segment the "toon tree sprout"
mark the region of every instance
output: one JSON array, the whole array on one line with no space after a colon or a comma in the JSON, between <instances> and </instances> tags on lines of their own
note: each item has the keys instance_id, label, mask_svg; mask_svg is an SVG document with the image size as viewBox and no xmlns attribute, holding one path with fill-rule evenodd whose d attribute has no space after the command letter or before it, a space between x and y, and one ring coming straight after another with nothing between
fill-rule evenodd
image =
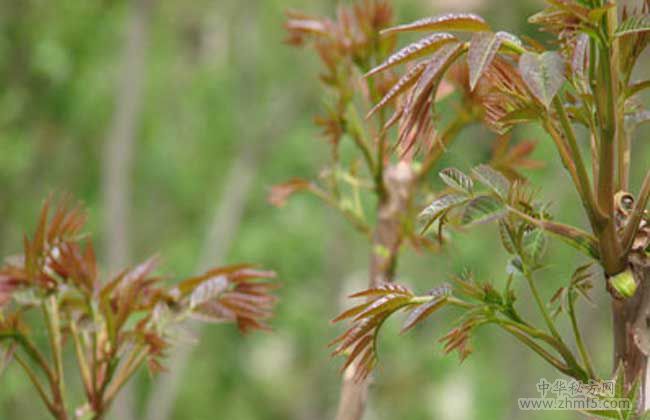
<instances>
[{"instance_id":1,"label":"toon tree sprout","mask_svg":"<svg viewBox=\"0 0 650 420\"><path fill-rule=\"evenodd\" d=\"M396 50L396 36L382 36L380 32L392 24L392 10L388 2L364 0L350 6L338 7L336 18L314 17L295 11L288 12L286 26L289 44L298 47L306 46L316 51L321 61L324 109L315 119L329 145L329 158L319 177L311 180L295 178L272 188L269 199L274 205L282 206L291 194L301 191L314 195L326 205L340 212L369 242L369 287L375 288L395 280L400 252L405 244L421 252L435 252L443 242L443 237L431 238L420 235L415 221L420 207L434 196L429 184L429 177L444 152L453 142L464 127L480 121L483 111L477 95L467 87L468 69L464 63L450 68L446 78L436 81L441 86L434 98L448 100L458 112L452 120L441 127L436 125L426 110L433 105L434 95L425 95L418 99L420 108L409 120L399 107L390 115L388 111L402 93L412 86L427 64L423 61L415 65L401 79L396 72L397 65L413 57L436 51L450 55L457 49L458 40L452 33L435 34L414 47ZM367 352L356 362L352 359L342 367L345 372L337 416L339 420L359 418L363 414L367 392L367 376L375 361L373 354ZM529 159L535 144L527 140L514 144L508 135L495 139L491 164L502 171L513 182L523 178L519 171L538 167L539 163ZM335 355L347 351L347 345L335 348ZM391 127L399 123L399 128L395 134Z\"/></svg>"},{"instance_id":2,"label":"toon tree sprout","mask_svg":"<svg viewBox=\"0 0 650 420\"><path fill-rule=\"evenodd\" d=\"M43 207L36 231L32 237L25 236L22 255L9 257L0 269L0 338L4 350L3 363L15 361L24 371L52 416L57 419L104 419L119 391L145 363L152 374L163 371L165 354L181 331L183 321L194 318L207 322L233 322L242 332L270 329L265 322L271 315L276 298L268 293L277 286L268 280L274 277L274 272L260 270L248 265L236 265L211 269L200 275L182 280L170 286L155 272L158 258L154 257L109 279L101 280L92 244L82 232L86 217L80 206L68 206L63 200L51 213L49 199ZM70 373L66 371L64 361L69 358L75 358L86 401L80 403L75 394L67 392L66 383Z\"/></svg>"},{"instance_id":3,"label":"toon tree sprout","mask_svg":"<svg viewBox=\"0 0 650 420\"><path fill-rule=\"evenodd\" d=\"M455 328L442 338L446 351L458 350L462 360L471 353L470 337L481 325L498 325L563 374L584 382L612 377L598 373L592 363L576 315L575 306L579 298L588 296L596 266L606 277L602 289L610 295L614 322L614 373L618 384L616 396L635 399L635 409L586 413L592 416L627 418L643 415L647 408L645 376L650 345L650 294L649 281L650 225L646 208L650 194L650 170L637 193L630 193L631 150L635 143L635 129L650 117L638 94L650 87L650 80L632 81L632 72L639 57L650 41L650 1L624 6L614 1L590 0L547 0L548 6L529 20L555 37L552 49L532 39L522 40L510 33L493 31L482 17L469 13L440 15L382 29L377 37L358 17L365 11L388 7L384 2L363 1L351 12L340 11L338 21L291 14L288 26L295 44L311 38L330 72L322 78L340 93L326 119L320 119L330 134L346 133L361 150L376 183L389 161L384 146L389 143L411 170L430 169L448 145L445 127L437 127L437 103L444 92L447 80L461 81L463 107L457 107L459 116L468 113L502 136L520 124L539 123L548 134L576 191L590 227L589 231L555 221L549 210L523 177L513 177L510 170L492 162L474 167L468 174L455 168L444 168L439 175L447 186L419 213L426 232L434 228L440 238L447 229L494 222L499 226L499 240L511 256L505 290L496 290L492 283L477 282L470 276L458 276L452 284L437 287L421 296L387 278L352 296L364 300L335 319L351 321L351 328L334 341L335 354L347 355L346 366L354 367L355 377L362 385L376 363L377 335L386 318L398 310L410 311L403 328L405 332L443 307L457 307L463 312ZM576 268L572 277L557 291L539 289L536 282L549 235L566 242L593 262ZM543 319L543 326L522 318L515 305L519 280L523 278ZM326 194L311 183L295 181L290 190L305 189L316 193L357 222L359 209L340 197ZM393 53L389 47L398 33L415 31L429 32L428 36ZM356 94L373 102L365 123L348 110ZM555 325L560 313L570 319L576 351ZM358 179L341 177L339 159L327 173L331 179ZM378 208L388 195L384 186L374 185L372 191L379 195ZM365 138L359 135L372 120L378 127ZM351 76L340 68L360 69L366 78ZM360 419L363 409L351 412L339 418ZM375 233L382 230L381 210L377 212ZM583 126L590 135L579 137L574 127ZM373 255L391 255L375 245ZM397 67L407 67L395 82ZM414 226L411 218L399 226ZM386 21L369 19L381 27ZM391 108L392 116L385 118L383 113ZM371 53L378 48L385 57Z\"/></svg>"}]
</instances>

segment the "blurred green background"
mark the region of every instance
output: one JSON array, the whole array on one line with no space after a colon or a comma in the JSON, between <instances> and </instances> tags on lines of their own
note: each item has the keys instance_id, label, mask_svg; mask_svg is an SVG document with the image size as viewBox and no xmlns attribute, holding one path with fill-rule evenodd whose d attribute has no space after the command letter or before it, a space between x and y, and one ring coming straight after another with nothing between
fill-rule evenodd
<instances>
[{"instance_id":1,"label":"blurred green background","mask_svg":"<svg viewBox=\"0 0 650 420\"><path fill-rule=\"evenodd\" d=\"M340 360L331 360L326 345L343 328L328 323L346 304L343 296L366 285L368 246L343 220L312 197L298 196L280 210L266 203L268 188L293 176L313 177L327 158L327 146L310 120L320 107L317 58L283 45L283 9L296 8L315 14L333 14L336 2L325 0L206 0L180 1L132 0L1 0L0 11L0 255L20 251L23 230L32 229L38 209L48 193L68 192L89 206L90 229L108 274L119 261L132 264L158 251L164 260L163 270L180 276L198 271L202 266L247 261L276 270L283 285L273 333L241 337L231 325L204 327L198 344L185 337L178 346L191 355L186 369L176 370L173 358L168 365L173 373L153 377L142 371L113 416L125 420L151 418L151 407L169 407L169 419L332 419L337 405ZM390 320L381 337L381 364L374 381L367 419L574 419L566 413L520 413L516 398L538 396L535 386L539 378L556 379L558 375L494 327L480 329L474 341L475 353L459 367L456 355L443 356L437 339L449 329L454 313L442 313L404 337L398 336L399 319ZM507 258L496 245L493 226L463 234L440 255L420 255L407 250L399 268L401 281L422 292L468 268L480 279L503 283ZM404 21L450 9L481 12L496 27L540 38L540 34L525 21L542 3L534 0L395 0L396 20ZM530 174L560 220L585 226L575 193L553 152L553 145L535 126L518 129L514 137L539 141L534 157L548 163ZM21 370L11 365L1 374L0 419L46 419L46 412ZM601 372L608 372L611 353L609 311L601 282L592 293L597 305L579 307L587 339ZM478 127L465 130L442 164L466 168L489 157L492 134ZM583 260L568 247L553 241L541 284L548 298ZM641 169L649 165L648 143L637 141L635 189ZM155 386L174 373L179 387L161 399ZM521 288L522 310L527 311L525 288ZM647 138L647 129L636 137Z\"/></svg>"}]
</instances>

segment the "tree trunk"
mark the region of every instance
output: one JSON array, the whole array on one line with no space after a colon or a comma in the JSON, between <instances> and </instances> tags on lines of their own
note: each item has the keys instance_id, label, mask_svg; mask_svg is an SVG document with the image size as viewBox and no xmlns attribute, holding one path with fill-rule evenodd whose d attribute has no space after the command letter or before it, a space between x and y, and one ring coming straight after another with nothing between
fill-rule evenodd
<instances>
[{"instance_id":1,"label":"tree trunk","mask_svg":"<svg viewBox=\"0 0 650 420\"><path fill-rule=\"evenodd\" d=\"M122 54L119 85L117 91L114 114L105 145L103 172L103 184L106 239L106 263L108 271L113 274L130 262L129 215L131 196L131 182L133 153L142 99L142 87L145 77L149 24L153 0L137 0L132 4L129 19L125 29L124 48ZM134 394L130 382L116 399L113 417L122 420L134 419Z\"/></svg>"},{"instance_id":2,"label":"tree trunk","mask_svg":"<svg viewBox=\"0 0 650 420\"><path fill-rule=\"evenodd\" d=\"M393 281L399 249L403 239L403 223L409 216L413 186L416 178L414 173L409 164L402 162L397 165L388 167L385 172L384 179L386 195L380 202L378 206L378 218L371 246L369 282L369 287L377 287L384 283ZM362 381L355 381L355 374L357 366L354 362L344 373L336 420L358 420L362 419L365 409L368 393L369 378Z\"/></svg>"},{"instance_id":3,"label":"tree trunk","mask_svg":"<svg viewBox=\"0 0 650 420\"><path fill-rule=\"evenodd\" d=\"M613 299L612 306L614 340L614 370L623 369L625 389L629 391L638 379L639 383L638 412L642 413L650 407L650 398L647 393L650 389L647 385L647 364L650 351L650 261L646 255L633 254L630 259L630 265L637 287L635 295L623 300Z\"/></svg>"}]
</instances>

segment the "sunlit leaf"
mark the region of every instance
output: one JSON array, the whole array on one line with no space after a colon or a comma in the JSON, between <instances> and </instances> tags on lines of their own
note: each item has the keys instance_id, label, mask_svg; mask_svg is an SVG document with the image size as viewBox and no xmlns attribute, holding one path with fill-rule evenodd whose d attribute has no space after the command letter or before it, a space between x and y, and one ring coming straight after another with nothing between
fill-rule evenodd
<instances>
[{"instance_id":1,"label":"sunlit leaf","mask_svg":"<svg viewBox=\"0 0 650 420\"><path fill-rule=\"evenodd\" d=\"M483 18L475 14L467 13L451 13L422 19L409 23L386 29L381 32L383 34L408 31L467 31L471 32L484 31L488 31L490 28Z\"/></svg>"}]
</instances>

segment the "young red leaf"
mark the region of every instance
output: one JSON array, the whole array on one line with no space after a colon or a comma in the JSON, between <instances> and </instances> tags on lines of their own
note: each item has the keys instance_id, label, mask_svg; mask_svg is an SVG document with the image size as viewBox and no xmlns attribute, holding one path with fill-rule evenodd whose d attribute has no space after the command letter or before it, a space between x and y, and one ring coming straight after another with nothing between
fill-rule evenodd
<instances>
[{"instance_id":1,"label":"young red leaf","mask_svg":"<svg viewBox=\"0 0 650 420\"><path fill-rule=\"evenodd\" d=\"M483 18L475 14L467 13L451 13L422 19L410 23L397 26L383 30L381 33L385 34L408 31L467 31L471 32L486 31L490 30L489 26Z\"/></svg>"},{"instance_id":2,"label":"young red leaf","mask_svg":"<svg viewBox=\"0 0 650 420\"><path fill-rule=\"evenodd\" d=\"M471 40L467 58L469 70L469 78L470 90L474 90L479 79L491 63L498 51L502 43L503 37L500 32L495 34L491 32L480 32L473 35Z\"/></svg>"},{"instance_id":3,"label":"young red leaf","mask_svg":"<svg viewBox=\"0 0 650 420\"><path fill-rule=\"evenodd\" d=\"M268 202L272 205L278 207L284 206L290 196L297 192L307 190L311 188L311 183L305 180L298 178L294 178L284 183L276 185L272 187L268 196Z\"/></svg>"},{"instance_id":4,"label":"young red leaf","mask_svg":"<svg viewBox=\"0 0 650 420\"><path fill-rule=\"evenodd\" d=\"M410 289L402 285L397 284L393 283L389 283L376 287L367 289L360 292L355 293L349 296L351 298L365 297L378 296L382 296L392 294L398 294L408 296L414 296Z\"/></svg>"},{"instance_id":5,"label":"young red leaf","mask_svg":"<svg viewBox=\"0 0 650 420\"><path fill-rule=\"evenodd\" d=\"M426 60L421 62L417 63L393 85L380 101L369 111L366 117L368 119L378 111L387 105L391 101L414 84L427 66L428 62ZM387 126L391 125L391 121L387 122Z\"/></svg>"},{"instance_id":6,"label":"young red leaf","mask_svg":"<svg viewBox=\"0 0 650 420\"><path fill-rule=\"evenodd\" d=\"M433 52L437 50L444 45L458 40L458 38L448 33L436 33L420 40L405 47L390 56L386 61L369 71L364 77L369 77L375 74L402 63L407 62Z\"/></svg>"},{"instance_id":7,"label":"young red leaf","mask_svg":"<svg viewBox=\"0 0 650 420\"><path fill-rule=\"evenodd\" d=\"M409 315L404 323L402 328L400 334L404 333L413 328L416 324L425 319L432 314L442 307L447 303L447 299L444 297L437 297L439 298L434 298L430 301L426 303L420 305L414 308Z\"/></svg>"}]
</instances>

